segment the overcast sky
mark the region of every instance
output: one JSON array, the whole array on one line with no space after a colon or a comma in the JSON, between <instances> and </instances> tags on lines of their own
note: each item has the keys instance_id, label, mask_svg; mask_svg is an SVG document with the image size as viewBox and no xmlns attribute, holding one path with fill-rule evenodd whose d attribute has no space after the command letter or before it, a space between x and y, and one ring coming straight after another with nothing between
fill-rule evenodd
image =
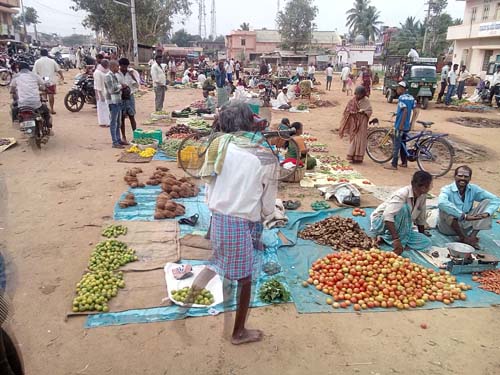
<instances>
[{"instance_id":1,"label":"overcast sky","mask_svg":"<svg viewBox=\"0 0 500 375\"><path fill-rule=\"evenodd\" d=\"M216 0L217 28L217 34L227 34L233 29L237 29L242 22L249 22L252 28L274 28L277 9L278 0ZM54 32L63 35L69 35L74 32L89 34L90 30L85 30L81 24L85 14L81 12L77 13L69 8L74 3L70 0L24 0L25 6L31 6L35 8L40 16L41 22L38 26L38 30L50 33ZM402 1L394 0L372 0L372 4L380 11L381 19L386 25L397 26L409 16L414 16L422 20L425 15L425 0ZM352 7L352 0L314 0L315 5L319 8L318 16L315 21L319 30L333 30L337 29L340 34L347 31L345 25L345 12ZM186 30L195 35L198 31L198 5L192 5L192 15L185 23ZM449 0L448 12L455 18L463 18L465 1ZM207 34L210 34L210 14L212 0L206 0L206 12ZM177 22L175 29L183 27L181 23ZM286 0L280 0L282 10Z\"/></svg>"}]
</instances>

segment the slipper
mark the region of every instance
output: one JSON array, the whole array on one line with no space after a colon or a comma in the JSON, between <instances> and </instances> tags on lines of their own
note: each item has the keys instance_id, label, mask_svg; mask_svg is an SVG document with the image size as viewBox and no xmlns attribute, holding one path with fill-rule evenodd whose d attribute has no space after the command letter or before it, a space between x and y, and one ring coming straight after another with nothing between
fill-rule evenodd
<instances>
[{"instance_id":1,"label":"slipper","mask_svg":"<svg viewBox=\"0 0 500 375\"><path fill-rule=\"evenodd\" d=\"M301 205L301 203L300 201L296 201L286 200L288 201L283 201L283 207L288 210L294 210L298 209Z\"/></svg>"},{"instance_id":2,"label":"slipper","mask_svg":"<svg viewBox=\"0 0 500 375\"><path fill-rule=\"evenodd\" d=\"M172 269L172 273L175 279L180 280L187 278L193 275L192 270L192 266L189 264L184 264L179 266Z\"/></svg>"},{"instance_id":3,"label":"slipper","mask_svg":"<svg viewBox=\"0 0 500 375\"><path fill-rule=\"evenodd\" d=\"M198 213L188 218L183 218L178 221L180 223L178 224L183 224L191 226L195 226L198 221L199 217Z\"/></svg>"}]
</instances>

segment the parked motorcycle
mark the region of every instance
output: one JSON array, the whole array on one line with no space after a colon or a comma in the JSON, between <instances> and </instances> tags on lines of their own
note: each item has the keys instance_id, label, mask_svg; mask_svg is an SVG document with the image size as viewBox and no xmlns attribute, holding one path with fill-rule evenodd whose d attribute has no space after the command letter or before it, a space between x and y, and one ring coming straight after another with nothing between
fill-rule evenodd
<instances>
[{"instance_id":1,"label":"parked motorcycle","mask_svg":"<svg viewBox=\"0 0 500 375\"><path fill-rule=\"evenodd\" d=\"M93 76L85 74L80 74L75 77L74 85L72 89L67 93L64 99L64 103L66 108L71 112L79 112L83 107L85 103L95 105L96 101Z\"/></svg>"}]
</instances>

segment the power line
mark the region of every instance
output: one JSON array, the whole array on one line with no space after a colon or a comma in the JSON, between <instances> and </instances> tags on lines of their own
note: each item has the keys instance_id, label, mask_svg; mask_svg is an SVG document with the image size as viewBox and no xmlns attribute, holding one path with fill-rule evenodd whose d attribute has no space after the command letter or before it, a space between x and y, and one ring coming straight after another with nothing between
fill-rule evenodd
<instances>
[{"instance_id":1,"label":"power line","mask_svg":"<svg viewBox=\"0 0 500 375\"><path fill-rule=\"evenodd\" d=\"M79 18L83 18L79 15L77 15L65 12L62 11L51 7L39 2L39 1L34 0L30 0L27 2L32 2L42 7L57 13L72 17ZM25 4L27 1L25 0Z\"/></svg>"}]
</instances>

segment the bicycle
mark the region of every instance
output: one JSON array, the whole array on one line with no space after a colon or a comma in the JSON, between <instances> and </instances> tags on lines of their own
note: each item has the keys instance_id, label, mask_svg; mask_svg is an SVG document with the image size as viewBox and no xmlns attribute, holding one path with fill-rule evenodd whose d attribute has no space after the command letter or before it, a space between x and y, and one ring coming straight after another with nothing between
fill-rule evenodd
<instances>
[{"instance_id":1,"label":"bicycle","mask_svg":"<svg viewBox=\"0 0 500 375\"><path fill-rule=\"evenodd\" d=\"M298 166L302 163L300 159L301 156L300 149L297 143L291 136L296 133L294 128L289 130L264 131L254 132L256 144L263 148L271 150L272 154L277 158L280 166L279 171L278 180L282 181L294 174ZM222 134L213 129L208 131L198 131L183 139L179 146L177 153L177 158L179 166L190 176L199 180L199 171L204 162L206 153L213 140ZM290 153L296 157L287 157L286 155ZM282 163L286 159L288 163Z\"/></svg>"},{"instance_id":2,"label":"bicycle","mask_svg":"<svg viewBox=\"0 0 500 375\"><path fill-rule=\"evenodd\" d=\"M439 133L434 133L429 130L434 123L426 121L416 121L421 124L425 129L402 140L402 150L406 155L409 162L416 162L420 170L425 171L436 177L444 176L452 167L455 153L453 147L446 138L449 134ZM388 128L372 130L368 135L366 151L368 155L374 162L382 164L391 160L393 156L394 138L395 128Z\"/></svg>"}]
</instances>

